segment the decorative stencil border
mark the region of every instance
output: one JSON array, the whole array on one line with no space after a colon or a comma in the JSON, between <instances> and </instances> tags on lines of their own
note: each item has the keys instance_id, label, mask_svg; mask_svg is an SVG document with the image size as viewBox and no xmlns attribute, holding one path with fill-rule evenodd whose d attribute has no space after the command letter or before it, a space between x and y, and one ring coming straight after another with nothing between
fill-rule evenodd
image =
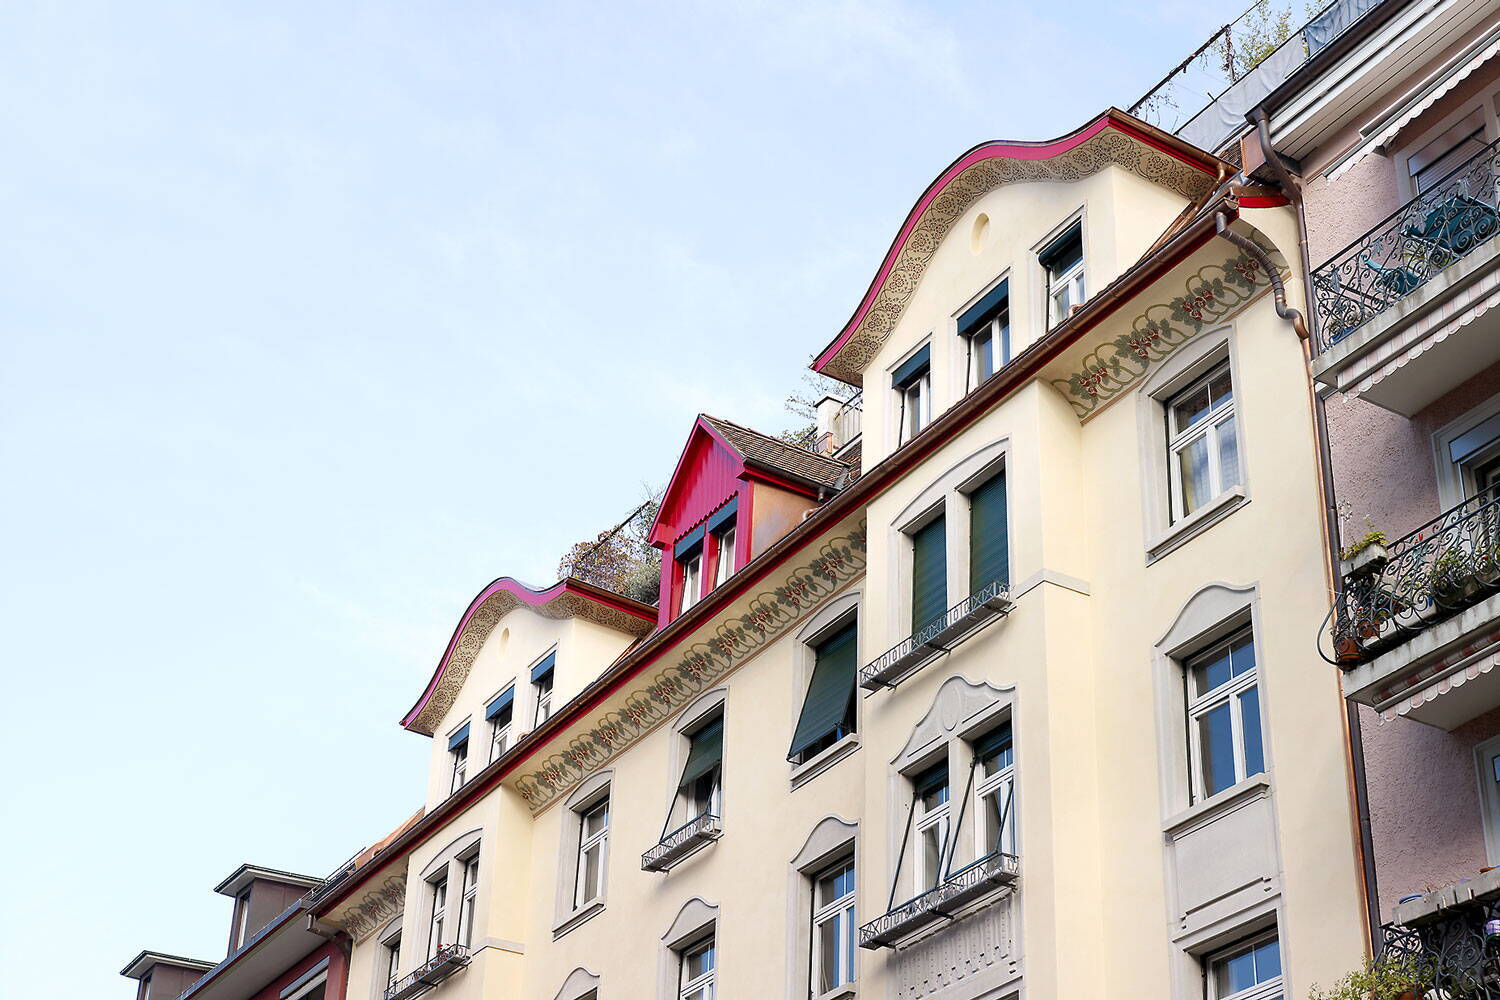
<instances>
[{"instance_id":1,"label":"decorative stencil border","mask_svg":"<svg viewBox=\"0 0 1500 1000\"><path fill-rule=\"evenodd\" d=\"M402 911L406 893L407 879L404 873L388 875L380 884L368 890L356 901L349 904L341 913L323 918L325 922L341 927L357 941L366 937L393 917Z\"/></svg>"},{"instance_id":2,"label":"decorative stencil border","mask_svg":"<svg viewBox=\"0 0 1500 1000\"><path fill-rule=\"evenodd\" d=\"M1167 303L1151 305L1134 321L1130 332L1106 343L1084 357L1082 369L1065 379L1052 379L1051 384L1063 393L1081 421L1141 380L1148 371L1205 328L1232 317L1261 292L1270 287L1270 280L1258 260L1243 252L1221 264L1206 265L1187 280L1185 292Z\"/></svg>"},{"instance_id":3,"label":"decorative stencil border","mask_svg":"<svg viewBox=\"0 0 1500 1000\"><path fill-rule=\"evenodd\" d=\"M516 786L533 813L623 751L748 657L761 650L863 571L866 563L867 526L863 521L851 533L826 541L810 564L792 571L779 586L755 596L744 614L721 622L710 637L687 648L678 662L658 672L649 682L629 694L623 707L596 718L589 730L571 739L563 750L549 756L534 770L520 776Z\"/></svg>"}]
</instances>

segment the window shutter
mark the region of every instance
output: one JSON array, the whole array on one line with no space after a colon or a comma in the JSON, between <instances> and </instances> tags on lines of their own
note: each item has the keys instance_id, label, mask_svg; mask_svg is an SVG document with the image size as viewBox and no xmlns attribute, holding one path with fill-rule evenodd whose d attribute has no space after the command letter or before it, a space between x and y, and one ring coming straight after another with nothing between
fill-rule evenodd
<instances>
[{"instance_id":1,"label":"window shutter","mask_svg":"<svg viewBox=\"0 0 1500 1000\"><path fill-rule=\"evenodd\" d=\"M469 739L470 725L466 723L449 738L448 749L451 751L455 750Z\"/></svg>"},{"instance_id":2,"label":"window shutter","mask_svg":"<svg viewBox=\"0 0 1500 1000\"><path fill-rule=\"evenodd\" d=\"M912 779L915 794L919 798L948 784L948 769L946 760L936 764L917 774Z\"/></svg>"},{"instance_id":3,"label":"window shutter","mask_svg":"<svg viewBox=\"0 0 1500 1000\"><path fill-rule=\"evenodd\" d=\"M1076 223L1038 254L1040 262L1047 270L1056 273L1064 272L1083 259L1083 249L1081 223Z\"/></svg>"},{"instance_id":4,"label":"window shutter","mask_svg":"<svg viewBox=\"0 0 1500 1000\"><path fill-rule=\"evenodd\" d=\"M685 788L720 765L722 758L723 718L719 717L704 727L692 736L689 753L679 788Z\"/></svg>"},{"instance_id":5,"label":"window shutter","mask_svg":"<svg viewBox=\"0 0 1500 1000\"><path fill-rule=\"evenodd\" d=\"M970 592L975 593L988 584L997 580L1008 587L1008 542L1006 477L1003 471L975 490L970 497Z\"/></svg>"},{"instance_id":6,"label":"window shutter","mask_svg":"<svg viewBox=\"0 0 1500 1000\"><path fill-rule=\"evenodd\" d=\"M968 336L977 328L987 324L1001 311L1008 308L1008 280L1004 280L960 316L957 322L958 333L962 336Z\"/></svg>"},{"instance_id":7,"label":"window shutter","mask_svg":"<svg viewBox=\"0 0 1500 1000\"><path fill-rule=\"evenodd\" d=\"M975 756L982 760L998 752L1012 748L1012 727L1007 723L977 740L975 744Z\"/></svg>"},{"instance_id":8,"label":"window shutter","mask_svg":"<svg viewBox=\"0 0 1500 1000\"><path fill-rule=\"evenodd\" d=\"M536 683L552 672L555 665L555 653L551 653L539 663L534 666L532 670L531 677L532 682Z\"/></svg>"},{"instance_id":9,"label":"window shutter","mask_svg":"<svg viewBox=\"0 0 1500 1000\"><path fill-rule=\"evenodd\" d=\"M849 717L855 685L857 646L857 625L853 623L817 647L814 670L788 755L793 758L843 725Z\"/></svg>"},{"instance_id":10,"label":"window shutter","mask_svg":"<svg viewBox=\"0 0 1500 1000\"><path fill-rule=\"evenodd\" d=\"M930 350L930 345L925 345L894 371L892 378L893 387L899 389L904 388L923 374L929 368Z\"/></svg>"},{"instance_id":11,"label":"window shutter","mask_svg":"<svg viewBox=\"0 0 1500 1000\"><path fill-rule=\"evenodd\" d=\"M947 608L946 573L946 537L945 518L941 516L913 534L913 569L912 628L914 632L944 613Z\"/></svg>"},{"instance_id":12,"label":"window shutter","mask_svg":"<svg viewBox=\"0 0 1500 1000\"><path fill-rule=\"evenodd\" d=\"M511 708L514 700L514 687L508 689L491 702L487 707L485 715L486 720L492 720L505 711Z\"/></svg>"}]
</instances>

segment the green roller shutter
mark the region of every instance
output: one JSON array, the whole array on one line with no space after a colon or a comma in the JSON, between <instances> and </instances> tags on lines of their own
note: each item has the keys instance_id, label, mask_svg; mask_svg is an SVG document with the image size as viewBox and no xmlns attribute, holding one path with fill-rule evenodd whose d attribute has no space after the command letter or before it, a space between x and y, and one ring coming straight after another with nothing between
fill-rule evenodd
<instances>
[{"instance_id":1,"label":"green roller shutter","mask_svg":"<svg viewBox=\"0 0 1500 1000\"><path fill-rule=\"evenodd\" d=\"M788 755L792 759L841 727L851 728L852 707L855 685L857 646L857 627L852 623L816 648L814 669Z\"/></svg>"},{"instance_id":2,"label":"green roller shutter","mask_svg":"<svg viewBox=\"0 0 1500 1000\"><path fill-rule=\"evenodd\" d=\"M688 757L679 787L686 788L698 779L709 773L721 764L722 756L723 718L719 717L705 726L692 736Z\"/></svg>"},{"instance_id":3,"label":"green roller shutter","mask_svg":"<svg viewBox=\"0 0 1500 1000\"><path fill-rule=\"evenodd\" d=\"M913 534L913 571L912 628L914 632L947 611L946 568L946 536L945 519L941 516Z\"/></svg>"},{"instance_id":4,"label":"green roller shutter","mask_svg":"<svg viewBox=\"0 0 1500 1000\"><path fill-rule=\"evenodd\" d=\"M970 499L970 592L974 593L997 579L1008 586L1008 547L1006 476L1002 473L995 476L972 493Z\"/></svg>"}]
</instances>

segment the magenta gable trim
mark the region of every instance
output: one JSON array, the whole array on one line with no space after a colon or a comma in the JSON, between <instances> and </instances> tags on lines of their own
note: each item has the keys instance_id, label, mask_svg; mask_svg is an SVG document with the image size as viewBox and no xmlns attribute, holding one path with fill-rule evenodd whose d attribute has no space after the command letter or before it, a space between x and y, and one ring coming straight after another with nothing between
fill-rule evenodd
<instances>
[{"instance_id":1,"label":"magenta gable trim","mask_svg":"<svg viewBox=\"0 0 1500 1000\"><path fill-rule=\"evenodd\" d=\"M569 593L653 623L656 617L642 614L640 610L623 601L616 602L573 585L570 581L564 580L543 591L533 590L513 578L503 577L492 582L473 599L456 627L433 675L419 700L400 722L407 729L427 704L436 690L453 653L468 623L487 599L497 593L508 592L529 607L542 607Z\"/></svg>"},{"instance_id":2,"label":"magenta gable trim","mask_svg":"<svg viewBox=\"0 0 1500 1000\"><path fill-rule=\"evenodd\" d=\"M961 156L930 185L908 215L853 316L835 339L813 362L812 369L821 372L860 326L897 261L901 250L927 209L956 177L978 162L999 157L1023 160L1040 160L1052 158L1072 150L1107 128L1113 128L1211 174L1215 172L1204 162L1196 161L1113 118L1109 111L1076 133L1053 141L1033 144L1001 141L988 142L975 147Z\"/></svg>"}]
</instances>

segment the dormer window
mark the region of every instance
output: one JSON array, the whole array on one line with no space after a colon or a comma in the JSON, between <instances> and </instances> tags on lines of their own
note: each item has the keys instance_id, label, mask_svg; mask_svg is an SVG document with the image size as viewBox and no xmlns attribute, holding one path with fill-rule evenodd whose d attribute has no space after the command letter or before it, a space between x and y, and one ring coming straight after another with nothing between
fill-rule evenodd
<instances>
[{"instance_id":1,"label":"dormer window","mask_svg":"<svg viewBox=\"0 0 1500 1000\"><path fill-rule=\"evenodd\" d=\"M961 314L958 320L958 333L965 340L967 360L966 391L980 385L1010 360L1010 311L1007 279L1002 281Z\"/></svg>"},{"instance_id":2,"label":"dormer window","mask_svg":"<svg viewBox=\"0 0 1500 1000\"><path fill-rule=\"evenodd\" d=\"M929 346L925 345L897 368L893 375L893 387L898 396L899 407L898 426L898 444L905 443L921 431L931 420L931 383Z\"/></svg>"},{"instance_id":3,"label":"dormer window","mask_svg":"<svg viewBox=\"0 0 1500 1000\"><path fill-rule=\"evenodd\" d=\"M727 528L716 536L717 542L717 554L715 576L716 585L722 582L732 575L735 570L735 528L732 522Z\"/></svg>"},{"instance_id":4,"label":"dormer window","mask_svg":"<svg viewBox=\"0 0 1500 1000\"><path fill-rule=\"evenodd\" d=\"M555 653L550 653L532 668L532 685L535 705L534 728L538 727L547 721L552 713L552 702L554 681Z\"/></svg>"},{"instance_id":5,"label":"dormer window","mask_svg":"<svg viewBox=\"0 0 1500 1000\"><path fill-rule=\"evenodd\" d=\"M736 544L737 540L736 525L738 499L734 498L710 516L705 523L706 536L712 544L711 554L713 577L705 580L703 586L706 592L718 587L737 570L736 557Z\"/></svg>"},{"instance_id":6,"label":"dormer window","mask_svg":"<svg viewBox=\"0 0 1500 1000\"><path fill-rule=\"evenodd\" d=\"M235 904L233 944L231 950L237 950L245 944L248 935L250 912L250 888L246 887L236 898Z\"/></svg>"},{"instance_id":7,"label":"dormer window","mask_svg":"<svg viewBox=\"0 0 1500 1000\"><path fill-rule=\"evenodd\" d=\"M684 612L697 603L701 596L702 586L702 552L700 548L681 559L682 573L682 592L681 607Z\"/></svg>"},{"instance_id":8,"label":"dormer window","mask_svg":"<svg viewBox=\"0 0 1500 1000\"><path fill-rule=\"evenodd\" d=\"M450 794L457 791L465 783L467 774L470 727L467 722L449 737L449 751L451 762Z\"/></svg>"},{"instance_id":9,"label":"dormer window","mask_svg":"<svg viewBox=\"0 0 1500 1000\"><path fill-rule=\"evenodd\" d=\"M1048 328L1052 328L1066 319L1074 307L1085 300L1084 257L1081 219L1070 226L1039 253L1039 260L1045 272L1048 304Z\"/></svg>"}]
</instances>

